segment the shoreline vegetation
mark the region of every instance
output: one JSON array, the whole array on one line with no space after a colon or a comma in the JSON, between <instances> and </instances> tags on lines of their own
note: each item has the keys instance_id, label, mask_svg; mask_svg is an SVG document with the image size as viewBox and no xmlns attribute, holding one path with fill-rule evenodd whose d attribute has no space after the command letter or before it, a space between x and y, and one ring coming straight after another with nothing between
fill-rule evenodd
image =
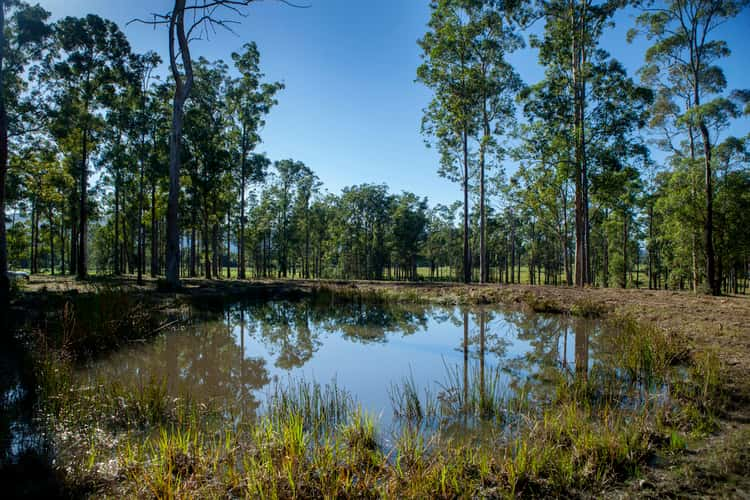
<instances>
[{"instance_id":1,"label":"shoreline vegetation","mask_svg":"<svg viewBox=\"0 0 750 500\"><path fill-rule=\"evenodd\" d=\"M711 297L661 291L580 289L552 287L286 280L256 282L187 280L179 292L161 292L157 281L138 286L129 278L78 281L36 276L18 292L11 312L34 315L19 326L32 361L40 428L48 435L55 473L63 491L70 495L148 496L161 498L233 496L261 498L328 497L433 497L648 496L679 495L740 496L750 491L747 477L750 442L748 374L750 301L743 297ZM579 315L617 322L617 336L611 366L582 373L556 373L550 397L530 403L524 392L508 395L494 388L480 390L448 410L436 411L437 403L406 380L391 386L391 399L400 424L391 436L341 387L302 380L274 388L266 410L257 418L221 414L224 409L199 403L189 394L168 398L163 380L148 379L136 391L109 382L76 387L73 376L76 366L131 342L142 342L179 328L178 322L165 320L158 312L175 311L191 303L235 297L300 298L318 293L330 294L336 300L502 305L536 312ZM446 432L457 417L481 422L481 432ZM636 405L623 404L632 389L646 396ZM433 419L432 432L423 432L428 419Z\"/></svg>"}]
</instances>

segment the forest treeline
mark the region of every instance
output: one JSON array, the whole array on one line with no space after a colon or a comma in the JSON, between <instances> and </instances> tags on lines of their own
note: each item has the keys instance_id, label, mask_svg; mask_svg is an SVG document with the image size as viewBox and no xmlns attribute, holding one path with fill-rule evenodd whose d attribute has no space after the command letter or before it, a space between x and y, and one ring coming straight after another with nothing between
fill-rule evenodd
<instances>
[{"instance_id":1,"label":"forest treeline","mask_svg":"<svg viewBox=\"0 0 750 500\"><path fill-rule=\"evenodd\" d=\"M270 159L260 152L262 130L285 85L265 79L257 46L247 42L225 62L190 57L190 31L224 22L200 3L177 0L171 12L150 22L167 26L169 33L169 75L158 75L163 60L155 53L135 54L119 25L95 15L51 21L49 11L15 0L0 0L2 6L0 188L3 222L0 226L0 267L87 277L90 272L163 276L173 284L179 276L380 279L445 279L488 282L692 289L714 293L747 291L750 265L750 136L734 137L727 130L750 111L750 91L729 89L720 65L730 52L719 27L746 8L748 1L685 0L657 2L551 0L532 2L488 0L437 0L430 3L431 18L419 43L424 55L416 79L432 91L433 99L425 110L422 129L426 142L440 153L439 174L459 183L463 199L450 206L430 206L427 199L410 192L392 193L385 184L356 184L335 195L326 191L313 170L298 159ZM649 43L638 75L629 75L624 66L608 54L606 44L616 13L626 7L640 12L628 35ZM523 82L507 57L526 44L538 49L543 81ZM251 1L217 3L230 13ZM196 11L196 25L184 23ZM519 166L506 175L504 164Z\"/></svg>"}]
</instances>

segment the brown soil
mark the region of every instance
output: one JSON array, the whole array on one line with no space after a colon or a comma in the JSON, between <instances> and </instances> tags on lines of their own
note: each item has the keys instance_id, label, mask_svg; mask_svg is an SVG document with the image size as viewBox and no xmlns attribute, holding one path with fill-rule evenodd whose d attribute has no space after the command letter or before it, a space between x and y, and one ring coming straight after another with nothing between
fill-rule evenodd
<instances>
[{"instance_id":1,"label":"brown soil","mask_svg":"<svg viewBox=\"0 0 750 500\"><path fill-rule=\"evenodd\" d=\"M607 493L607 497L697 497L750 498L750 296L711 297L688 292L624 289L604 289L517 285L469 285L423 282L416 283L359 281L264 280L256 281L186 279L178 294L158 292L156 280L147 279L139 286L133 277L107 278L81 282L69 277L33 276L24 286L24 292L16 307L30 307L41 293L83 293L96 291L100 286L116 286L151 295L170 297L218 297L249 294L267 296L309 291L322 288L349 294L373 295L391 300L422 300L441 303L471 303L502 304L563 313L585 309L607 314L626 314L644 322L650 322L684 339L691 353L713 348L725 365L731 404L716 434L690 442L686 453L658 458L640 477Z\"/></svg>"}]
</instances>

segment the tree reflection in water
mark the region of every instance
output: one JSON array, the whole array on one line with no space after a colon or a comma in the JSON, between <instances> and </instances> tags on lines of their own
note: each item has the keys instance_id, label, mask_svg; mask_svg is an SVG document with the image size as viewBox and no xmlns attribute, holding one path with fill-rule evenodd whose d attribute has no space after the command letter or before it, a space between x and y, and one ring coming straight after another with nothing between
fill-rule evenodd
<instances>
[{"instance_id":1,"label":"tree reflection in water","mask_svg":"<svg viewBox=\"0 0 750 500\"><path fill-rule=\"evenodd\" d=\"M462 373L456 384L465 401L477 396L479 408L485 408L498 393L515 393L532 387L542 396L555 372L574 370L585 375L590 364L589 353L600 330L593 321L504 310L492 307L442 307L427 305L373 304L362 301L344 301L328 295L318 295L306 300L245 301L219 306L195 306L182 318L186 324L181 332L166 335L150 343L116 353L82 373L82 377L135 385L164 378L170 396L177 397L186 395L230 409L243 417L255 415L264 398L264 387L285 373L291 374L310 368L316 377L321 373L338 374L337 382L377 414L390 407L387 391L389 384L412 372L419 387L431 389L446 378L445 367L456 366ZM323 385L331 380L318 380Z\"/></svg>"}]
</instances>

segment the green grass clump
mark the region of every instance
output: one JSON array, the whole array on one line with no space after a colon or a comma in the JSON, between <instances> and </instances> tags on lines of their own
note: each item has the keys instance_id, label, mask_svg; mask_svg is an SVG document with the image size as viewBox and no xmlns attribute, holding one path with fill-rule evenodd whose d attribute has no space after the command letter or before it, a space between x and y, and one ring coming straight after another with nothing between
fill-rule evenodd
<instances>
[{"instance_id":1,"label":"green grass clump","mask_svg":"<svg viewBox=\"0 0 750 500\"><path fill-rule=\"evenodd\" d=\"M688 370L687 376L675 383L673 392L679 404L672 417L674 424L696 435L704 435L716 431L719 425L719 419L726 409L728 402L727 382L721 362L715 352L710 350L704 352L696 353Z\"/></svg>"},{"instance_id":2,"label":"green grass clump","mask_svg":"<svg viewBox=\"0 0 750 500\"><path fill-rule=\"evenodd\" d=\"M394 383L389 387L388 392L395 416L408 420L420 421L424 418L432 418L437 416L437 407L433 398L428 389L425 388L424 399L420 398L418 389L412 373L409 376L402 379L401 383Z\"/></svg>"},{"instance_id":3,"label":"green grass clump","mask_svg":"<svg viewBox=\"0 0 750 500\"><path fill-rule=\"evenodd\" d=\"M483 419L502 418L503 411L509 403L509 399L501 387L501 380L502 368L498 366L489 367L483 373L477 365L472 367L468 374L468 381L463 381L461 368L457 365L452 367L446 366L446 380L441 386L441 412L444 417L448 417L460 415L471 415Z\"/></svg>"},{"instance_id":4,"label":"green grass clump","mask_svg":"<svg viewBox=\"0 0 750 500\"><path fill-rule=\"evenodd\" d=\"M571 403L545 410L541 418L516 440L510 454L503 465L503 476L510 491L514 494L560 494L566 491L603 485L634 474L652 452L650 438L644 427L628 421L619 412L604 408L595 410Z\"/></svg>"},{"instance_id":5,"label":"green grass clump","mask_svg":"<svg viewBox=\"0 0 750 500\"><path fill-rule=\"evenodd\" d=\"M354 412L356 404L350 393L341 389L334 380L324 386L316 382L311 382L304 379L290 379L287 384L276 383L269 397L267 412L268 417L275 422L285 422L292 418L301 417L305 430L312 430L323 435L327 429L332 429L347 421Z\"/></svg>"},{"instance_id":6,"label":"green grass clump","mask_svg":"<svg viewBox=\"0 0 750 500\"><path fill-rule=\"evenodd\" d=\"M640 323L628 317L619 317L611 321L609 327L612 336L609 340L613 348L613 353L612 365L618 368L633 382L640 383L647 387L660 383L669 378L671 368L686 359L686 352L684 348L676 338L665 331L652 325Z\"/></svg>"},{"instance_id":7,"label":"green grass clump","mask_svg":"<svg viewBox=\"0 0 750 500\"><path fill-rule=\"evenodd\" d=\"M542 313L559 314L565 312L564 308L554 300L539 296L530 292L528 292L523 295L522 300L533 312Z\"/></svg>"},{"instance_id":8,"label":"green grass clump","mask_svg":"<svg viewBox=\"0 0 750 500\"><path fill-rule=\"evenodd\" d=\"M598 318L603 316L608 310L607 306L603 303L588 299L582 299L573 304L570 309L570 314L574 316L589 318Z\"/></svg>"},{"instance_id":9,"label":"green grass clump","mask_svg":"<svg viewBox=\"0 0 750 500\"><path fill-rule=\"evenodd\" d=\"M360 409L358 409L348 424L343 426L342 435L348 446L352 449L356 449L372 451L376 450L378 445L374 419Z\"/></svg>"}]
</instances>

